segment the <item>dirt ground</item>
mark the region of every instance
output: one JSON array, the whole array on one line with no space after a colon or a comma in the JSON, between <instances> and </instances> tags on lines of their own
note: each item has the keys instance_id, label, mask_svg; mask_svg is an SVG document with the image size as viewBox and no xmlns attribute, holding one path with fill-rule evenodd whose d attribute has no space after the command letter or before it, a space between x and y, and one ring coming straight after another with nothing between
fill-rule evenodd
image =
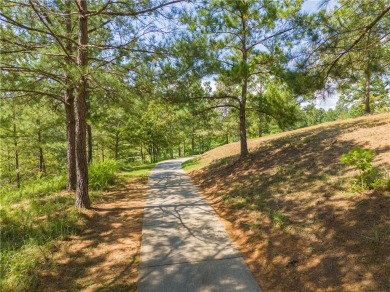
<instances>
[{"instance_id":1,"label":"dirt ground","mask_svg":"<svg viewBox=\"0 0 390 292\"><path fill-rule=\"evenodd\" d=\"M210 151L200 158L201 168L190 173L194 182L224 221L230 235L240 249L250 269L264 291L390 291L390 192L383 189L355 191L351 185L357 171L340 163L340 155L358 146L375 151L374 165L385 175L389 176L390 166L390 113L332 123L249 141L251 154L248 159L237 161L238 144L229 144Z\"/></svg>"},{"instance_id":2,"label":"dirt ground","mask_svg":"<svg viewBox=\"0 0 390 292\"><path fill-rule=\"evenodd\" d=\"M114 187L104 194L101 202L96 203L92 209L84 212L85 219L82 234L67 238L63 241L58 243L58 250L53 254L52 265L43 271L37 291L135 291L138 274L139 253L140 249L144 200L144 195L147 190L147 178L130 179L121 186Z\"/></svg>"}]
</instances>

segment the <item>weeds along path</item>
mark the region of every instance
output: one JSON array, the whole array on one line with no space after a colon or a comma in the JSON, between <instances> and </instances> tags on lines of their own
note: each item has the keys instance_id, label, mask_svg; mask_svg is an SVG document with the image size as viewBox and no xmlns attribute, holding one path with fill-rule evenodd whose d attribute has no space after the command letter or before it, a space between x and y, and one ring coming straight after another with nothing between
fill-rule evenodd
<instances>
[{"instance_id":1,"label":"weeds along path","mask_svg":"<svg viewBox=\"0 0 390 292\"><path fill-rule=\"evenodd\" d=\"M53 260L54 264L43 271L37 291L135 291L136 287L143 212L144 202L144 194L147 190L147 177L129 179L124 183L113 187L103 195L102 201L94 203L94 208L85 212L86 227L80 235L70 237L61 243L59 252L55 253Z\"/></svg>"}]
</instances>

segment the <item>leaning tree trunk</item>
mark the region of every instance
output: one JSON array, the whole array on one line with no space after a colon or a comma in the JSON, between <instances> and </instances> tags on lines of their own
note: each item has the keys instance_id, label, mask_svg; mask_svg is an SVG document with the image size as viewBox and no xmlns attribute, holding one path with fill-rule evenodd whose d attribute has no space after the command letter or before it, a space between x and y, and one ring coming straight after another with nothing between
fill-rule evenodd
<instances>
[{"instance_id":1,"label":"leaning tree trunk","mask_svg":"<svg viewBox=\"0 0 390 292\"><path fill-rule=\"evenodd\" d=\"M78 83L75 101L75 115L76 125L75 130L76 160L76 171L77 175L76 194L76 204L77 208L90 208L90 201L88 191L88 168L86 150L86 131L87 125L86 121L87 109L86 100L87 96L88 76L88 50L87 46L88 42L88 30L87 26L88 22L87 13L87 4L85 0L77 0L79 9L78 16L78 26L79 30L78 37L78 46L77 63L81 72L81 75Z\"/></svg>"}]
</instances>

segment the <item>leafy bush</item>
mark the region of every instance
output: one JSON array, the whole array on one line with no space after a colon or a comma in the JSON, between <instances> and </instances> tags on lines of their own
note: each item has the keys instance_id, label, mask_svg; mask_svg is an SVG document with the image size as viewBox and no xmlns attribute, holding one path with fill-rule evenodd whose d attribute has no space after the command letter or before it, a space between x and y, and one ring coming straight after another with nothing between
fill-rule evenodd
<instances>
[{"instance_id":1,"label":"leafy bush","mask_svg":"<svg viewBox=\"0 0 390 292\"><path fill-rule=\"evenodd\" d=\"M347 153L341 155L341 163L353 166L360 172L358 177L360 182L361 188L372 187L372 185L375 181L378 176L378 170L372 167L372 162L374 155L374 150L367 150L360 147L357 147Z\"/></svg>"},{"instance_id":2,"label":"leafy bush","mask_svg":"<svg viewBox=\"0 0 390 292\"><path fill-rule=\"evenodd\" d=\"M116 161L112 160L108 160L103 162L92 163L89 167L89 185L91 189L96 190L103 190L107 186L113 183L115 179L115 173L119 170L119 165Z\"/></svg>"}]
</instances>

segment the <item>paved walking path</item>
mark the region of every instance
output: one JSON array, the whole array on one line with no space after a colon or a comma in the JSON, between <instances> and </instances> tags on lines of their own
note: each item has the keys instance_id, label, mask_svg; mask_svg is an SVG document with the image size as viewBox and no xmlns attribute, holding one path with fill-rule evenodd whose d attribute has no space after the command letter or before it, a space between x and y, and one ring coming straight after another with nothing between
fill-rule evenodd
<instances>
[{"instance_id":1,"label":"paved walking path","mask_svg":"<svg viewBox=\"0 0 390 292\"><path fill-rule=\"evenodd\" d=\"M142 235L142 239L138 285L138 292L150 292L157 291L161 292L222 291L261 291L238 251L230 239L214 211L200 196L191 181L181 168L181 164L186 158L161 162L152 171L149 178L149 192L146 198Z\"/></svg>"}]
</instances>

